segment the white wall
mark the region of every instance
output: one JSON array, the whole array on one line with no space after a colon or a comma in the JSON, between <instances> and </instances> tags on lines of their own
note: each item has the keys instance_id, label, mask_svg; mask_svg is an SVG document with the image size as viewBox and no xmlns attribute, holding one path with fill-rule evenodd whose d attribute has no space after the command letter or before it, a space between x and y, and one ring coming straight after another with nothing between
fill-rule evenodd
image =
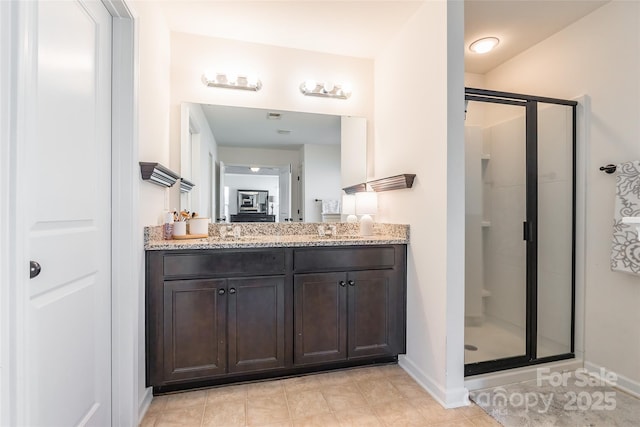
<instances>
[{"instance_id":1,"label":"white wall","mask_svg":"<svg viewBox=\"0 0 640 427\"><path fill-rule=\"evenodd\" d=\"M482 158L483 148L482 128L478 126L465 126L465 250L465 325L477 325L482 323L484 319L483 302L482 294L485 287L484 281L485 273L485 259L483 239L487 232L481 227L484 220L483 199L484 184L483 180L486 163Z\"/></svg>"},{"instance_id":2,"label":"white wall","mask_svg":"<svg viewBox=\"0 0 640 427\"><path fill-rule=\"evenodd\" d=\"M215 197L217 180L215 164L218 160L218 147L200 104L184 103L181 109L182 118L181 123L181 176L196 184L190 192L180 194L180 205L173 199L171 203L172 209L179 207L181 210L186 209L197 212L199 216L208 217L215 221L217 214L217 201ZM187 143L183 146L182 141L191 139L191 146ZM194 128L190 138L190 126Z\"/></svg>"},{"instance_id":3,"label":"white wall","mask_svg":"<svg viewBox=\"0 0 640 427\"><path fill-rule=\"evenodd\" d=\"M586 265L585 358L588 364L605 367L625 377L629 387L640 393L640 336L637 331L640 320L640 278L610 271L609 264L612 219L615 190L615 177L599 172L598 167L602 165L640 159L640 44L640 2L613 1L487 74L486 87L492 89L571 99L587 94L591 102L591 113L587 128L586 165L587 169L586 232Z\"/></svg>"},{"instance_id":4,"label":"white wall","mask_svg":"<svg viewBox=\"0 0 640 427\"><path fill-rule=\"evenodd\" d=\"M303 148L304 177L303 179L304 191L304 222L322 222L322 203L314 200L336 200L340 201L342 193L341 186L341 149L340 145L331 145L305 144Z\"/></svg>"},{"instance_id":5,"label":"white wall","mask_svg":"<svg viewBox=\"0 0 640 427\"><path fill-rule=\"evenodd\" d=\"M368 134L372 136L373 98L373 60L350 57L215 38L179 33L171 33L171 165L179 171L179 104L185 102L238 106L366 117L370 126ZM200 76L207 70L244 70L257 73L264 85L259 92L204 87ZM300 83L308 79L329 80L336 82L351 82L353 89L352 96L346 100L340 100L303 96L299 90Z\"/></svg>"},{"instance_id":6,"label":"white wall","mask_svg":"<svg viewBox=\"0 0 640 427\"><path fill-rule=\"evenodd\" d=\"M462 2L429 1L425 3L375 59L375 175L380 178L401 173L417 173L412 190L394 191L379 193L379 221L411 224L411 243L408 248L407 353L401 360L402 365L436 397L447 406L458 406L464 404L466 397L463 374L464 355L464 132L463 19ZM392 85L401 76L401 81L417 83L410 85Z\"/></svg>"},{"instance_id":7,"label":"white wall","mask_svg":"<svg viewBox=\"0 0 640 427\"><path fill-rule=\"evenodd\" d=\"M139 55L138 116L139 161L156 161L166 166L170 166L169 143L169 120L170 56L169 52L170 34L163 17L151 2L137 1L132 4L138 14L136 21ZM168 209L168 192L156 185L140 180L139 205L140 234L143 226L158 224L160 215L163 209ZM145 288L143 251L140 247L139 273L139 299L138 340L139 404L141 408L150 398L150 389L146 389L145 364L145 347L144 292Z\"/></svg>"}]
</instances>

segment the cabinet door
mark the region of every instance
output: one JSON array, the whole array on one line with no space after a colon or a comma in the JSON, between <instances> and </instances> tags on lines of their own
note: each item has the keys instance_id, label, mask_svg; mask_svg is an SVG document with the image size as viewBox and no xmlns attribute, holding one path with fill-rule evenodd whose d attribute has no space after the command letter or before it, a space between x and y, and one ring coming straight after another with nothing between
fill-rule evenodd
<instances>
[{"instance_id":1,"label":"cabinet door","mask_svg":"<svg viewBox=\"0 0 640 427\"><path fill-rule=\"evenodd\" d=\"M345 360L347 356L346 346L347 342L347 325L346 308L347 300L346 277L345 273L323 273L319 274L300 274L294 276L294 361L295 365L318 363L341 360Z\"/></svg>"},{"instance_id":2,"label":"cabinet door","mask_svg":"<svg viewBox=\"0 0 640 427\"><path fill-rule=\"evenodd\" d=\"M164 282L164 309L163 313L164 357L164 381L204 378L226 373L225 317L227 296L225 279L211 279L209 280L180 280Z\"/></svg>"},{"instance_id":3,"label":"cabinet door","mask_svg":"<svg viewBox=\"0 0 640 427\"><path fill-rule=\"evenodd\" d=\"M397 353L397 325L399 321L398 316L403 312L398 309L397 285L393 270L378 270L376 271L361 271L348 273L348 357L352 358L381 355L392 355Z\"/></svg>"},{"instance_id":4,"label":"cabinet door","mask_svg":"<svg viewBox=\"0 0 640 427\"><path fill-rule=\"evenodd\" d=\"M284 293L285 279L283 275L274 277L259 277L228 279L228 372L243 372L281 367L285 367L285 310Z\"/></svg>"}]
</instances>

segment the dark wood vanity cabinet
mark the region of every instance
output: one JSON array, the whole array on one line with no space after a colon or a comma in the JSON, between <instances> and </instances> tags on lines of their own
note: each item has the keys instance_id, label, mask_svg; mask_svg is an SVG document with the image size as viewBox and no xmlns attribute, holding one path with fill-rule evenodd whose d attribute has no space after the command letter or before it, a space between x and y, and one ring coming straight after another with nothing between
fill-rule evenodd
<instances>
[{"instance_id":1,"label":"dark wood vanity cabinet","mask_svg":"<svg viewBox=\"0 0 640 427\"><path fill-rule=\"evenodd\" d=\"M283 368L287 365L285 346L287 295L286 255L284 249L273 250L177 251L147 251L146 323L147 355L147 379L149 384L158 387L189 382L202 381L234 374Z\"/></svg>"},{"instance_id":2,"label":"dark wood vanity cabinet","mask_svg":"<svg viewBox=\"0 0 640 427\"><path fill-rule=\"evenodd\" d=\"M314 370L394 357L405 351L406 245L369 246L294 248L233 249L146 251L146 304L147 382L158 392L229 381L292 374Z\"/></svg>"},{"instance_id":3,"label":"dark wood vanity cabinet","mask_svg":"<svg viewBox=\"0 0 640 427\"><path fill-rule=\"evenodd\" d=\"M163 298L164 305L162 318L164 345L163 377L165 381L194 380L229 373L247 372L285 366L284 331L284 291L285 279L281 276L271 277L260 277L217 279L164 281Z\"/></svg>"},{"instance_id":4,"label":"dark wood vanity cabinet","mask_svg":"<svg viewBox=\"0 0 640 427\"><path fill-rule=\"evenodd\" d=\"M355 251L341 248L303 250L294 252L294 263L296 271L318 270L339 270L334 272L312 273L297 273L294 277L294 364L299 365L314 364L383 356L394 356L405 351L405 286L404 251L396 247L366 247ZM361 271L357 268L370 268Z\"/></svg>"},{"instance_id":5,"label":"dark wood vanity cabinet","mask_svg":"<svg viewBox=\"0 0 640 427\"><path fill-rule=\"evenodd\" d=\"M155 376L161 376L164 381L171 381L191 379L223 374L226 372L226 307L227 303L226 290L226 279L212 279L208 280L180 280L163 282L162 332L164 344L162 349L163 357L162 372L157 372Z\"/></svg>"}]
</instances>

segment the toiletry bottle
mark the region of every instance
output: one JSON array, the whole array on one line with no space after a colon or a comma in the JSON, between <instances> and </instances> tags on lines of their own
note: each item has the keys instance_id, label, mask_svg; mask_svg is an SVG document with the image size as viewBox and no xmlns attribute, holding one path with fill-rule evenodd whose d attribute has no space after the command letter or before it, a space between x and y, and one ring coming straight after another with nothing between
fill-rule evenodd
<instances>
[{"instance_id":1,"label":"toiletry bottle","mask_svg":"<svg viewBox=\"0 0 640 427\"><path fill-rule=\"evenodd\" d=\"M173 215L170 211L165 211L164 215L163 236L165 240L168 240L172 239L173 231L173 224L174 220Z\"/></svg>"}]
</instances>

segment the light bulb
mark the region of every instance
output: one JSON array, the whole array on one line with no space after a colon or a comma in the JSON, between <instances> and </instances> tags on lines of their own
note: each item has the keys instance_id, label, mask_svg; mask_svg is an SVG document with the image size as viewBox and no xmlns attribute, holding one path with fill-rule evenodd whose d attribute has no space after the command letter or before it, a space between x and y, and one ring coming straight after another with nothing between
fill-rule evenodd
<instances>
[{"instance_id":1,"label":"light bulb","mask_svg":"<svg viewBox=\"0 0 640 427\"><path fill-rule=\"evenodd\" d=\"M204 82L205 81L208 82L215 81L217 73L211 70L208 70L204 72L202 77Z\"/></svg>"},{"instance_id":2,"label":"light bulb","mask_svg":"<svg viewBox=\"0 0 640 427\"><path fill-rule=\"evenodd\" d=\"M305 88L307 92L314 92L317 85L315 81L313 80L306 80L305 83Z\"/></svg>"},{"instance_id":3,"label":"light bulb","mask_svg":"<svg viewBox=\"0 0 640 427\"><path fill-rule=\"evenodd\" d=\"M332 82L328 81L329 82L325 82L323 86L324 91L328 93L332 92L335 88L335 86Z\"/></svg>"},{"instance_id":4,"label":"light bulb","mask_svg":"<svg viewBox=\"0 0 640 427\"><path fill-rule=\"evenodd\" d=\"M251 74L247 76L247 82L250 87L254 87L257 86L258 79L256 75L252 74Z\"/></svg>"},{"instance_id":5,"label":"light bulb","mask_svg":"<svg viewBox=\"0 0 640 427\"><path fill-rule=\"evenodd\" d=\"M479 54L483 54L488 52L495 48L499 43L499 39L494 37L488 37L477 40L470 45L469 48L471 51Z\"/></svg>"}]
</instances>

